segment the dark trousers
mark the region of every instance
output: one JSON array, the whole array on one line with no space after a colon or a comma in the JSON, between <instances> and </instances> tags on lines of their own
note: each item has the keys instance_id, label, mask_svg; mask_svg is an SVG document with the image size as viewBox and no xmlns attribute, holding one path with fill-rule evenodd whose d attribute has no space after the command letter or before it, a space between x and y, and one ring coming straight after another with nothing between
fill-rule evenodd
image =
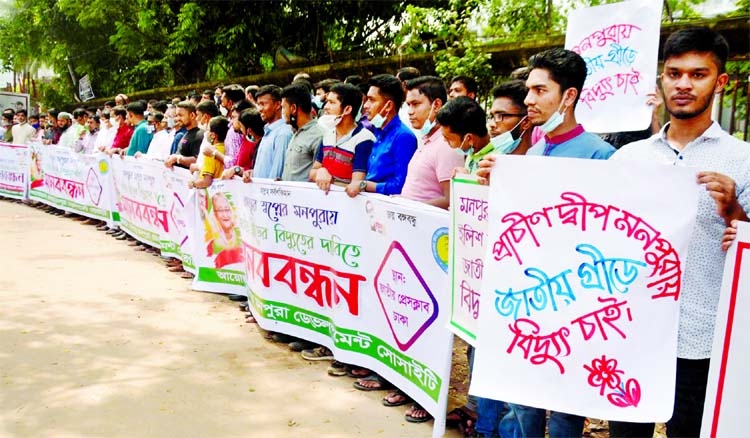
<instances>
[{"instance_id":1,"label":"dark trousers","mask_svg":"<svg viewBox=\"0 0 750 438\"><path fill-rule=\"evenodd\" d=\"M706 359L698 360L678 359L676 369L676 388L674 410L672 418L667 422L667 434L669 438L698 437L700 432L702 420L710 360ZM633 438L652 437L654 432L654 423L634 423L609 421L610 438Z\"/></svg>"}]
</instances>

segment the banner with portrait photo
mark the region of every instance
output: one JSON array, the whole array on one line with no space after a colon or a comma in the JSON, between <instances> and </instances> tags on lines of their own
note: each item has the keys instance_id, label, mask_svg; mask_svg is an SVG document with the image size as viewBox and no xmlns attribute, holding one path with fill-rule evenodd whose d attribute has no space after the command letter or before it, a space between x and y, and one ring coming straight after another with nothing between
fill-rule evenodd
<instances>
[{"instance_id":1,"label":"banner with portrait photo","mask_svg":"<svg viewBox=\"0 0 750 438\"><path fill-rule=\"evenodd\" d=\"M7 143L0 143L0 197L9 198L19 200L25 200L28 195L28 190L30 171L29 165L31 152L29 147L24 145L18 145Z\"/></svg>"},{"instance_id":2,"label":"banner with portrait photo","mask_svg":"<svg viewBox=\"0 0 750 438\"><path fill-rule=\"evenodd\" d=\"M699 190L694 169L648 163L537 157L499 156L492 174L489 198L489 227L477 335L477 350L470 393L483 397L589 417L632 422L664 422L671 417L673 408L680 292L688 243L694 225ZM516 184L534 174L534 184Z\"/></svg>"},{"instance_id":3,"label":"banner with portrait photo","mask_svg":"<svg viewBox=\"0 0 750 438\"><path fill-rule=\"evenodd\" d=\"M371 369L408 394L435 417L435 433L442 436L450 374L452 335L446 328L449 316L448 267L448 217L445 211L414 202L368 194L351 198L336 186L328 195L310 183L276 183L258 180L251 184L234 183L232 187L241 226L247 280L253 314L264 329L299 337L330 347L338 360Z\"/></svg>"},{"instance_id":4,"label":"banner with portrait photo","mask_svg":"<svg viewBox=\"0 0 750 438\"><path fill-rule=\"evenodd\" d=\"M112 186L110 160L105 154L100 153L85 155L76 153L66 148L55 146L32 145L32 151L30 164L31 170L29 198L63 210L91 218L113 222L112 206Z\"/></svg>"},{"instance_id":5,"label":"banner with portrait photo","mask_svg":"<svg viewBox=\"0 0 750 438\"><path fill-rule=\"evenodd\" d=\"M235 193L229 190L235 184L241 184L241 181L232 181L214 180L210 187L203 189L195 189L190 205L192 218L189 224L190 247L195 274L192 289L209 292L235 294L246 294L246 287L242 244L238 219L238 205Z\"/></svg>"}]
</instances>

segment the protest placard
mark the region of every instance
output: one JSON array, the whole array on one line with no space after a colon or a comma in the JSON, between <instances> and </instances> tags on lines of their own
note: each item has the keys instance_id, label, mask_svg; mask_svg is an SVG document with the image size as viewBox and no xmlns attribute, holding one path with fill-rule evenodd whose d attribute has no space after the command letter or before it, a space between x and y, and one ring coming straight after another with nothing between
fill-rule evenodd
<instances>
[{"instance_id":1,"label":"protest placard","mask_svg":"<svg viewBox=\"0 0 750 438\"><path fill-rule=\"evenodd\" d=\"M649 126L652 116L652 107L646 105L647 94L655 91L662 3L651 0L633 0L571 11L568 17L565 47L581 55L587 65L587 76L575 113L577 121L583 124L588 131L602 133L643 130Z\"/></svg>"},{"instance_id":2,"label":"protest placard","mask_svg":"<svg viewBox=\"0 0 750 438\"><path fill-rule=\"evenodd\" d=\"M6 143L0 143L0 197L3 197L20 200L26 199L28 194L28 184L30 169L30 148L24 145L17 145Z\"/></svg>"},{"instance_id":3,"label":"protest placard","mask_svg":"<svg viewBox=\"0 0 750 438\"><path fill-rule=\"evenodd\" d=\"M696 215L698 190L693 169L646 163L630 163L560 158L499 156L492 175L489 199L489 228L477 336L477 351L470 393L488 398L590 417L634 422L667 421L673 409L680 291L687 246ZM534 174L534 184L516 184Z\"/></svg>"},{"instance_id":4,"label":"protest placard","mask_svg":"<svg viewBox=\"0 0 750 438\"><path fill-rule=\"evenodd\" d=\"M745 367L750 359L750 319L746 318L750 310L750 223L740 222L735 242L728 252L726 260L720 298L718 306L712 354L700 437L718 437L743 436L745 431L744 413L747 406L747 371Z\"/></svg>"},{"instance_id":5,"label":"protest placard","mask_svg":"<svg viewBox=\"0 0 750 438\"><path fill-rule=\"evenodd\" d=\"M476 339L476 328L479 311L480 294L484 268L483 261L487 245L488 209L488 197L489 187L478 184L476 178L466 175L460 175L452 180L451 193L451 203L450 264L449 271L451 279L451 315L449 329L473 346Z\"/></svg>"}]
</instances>

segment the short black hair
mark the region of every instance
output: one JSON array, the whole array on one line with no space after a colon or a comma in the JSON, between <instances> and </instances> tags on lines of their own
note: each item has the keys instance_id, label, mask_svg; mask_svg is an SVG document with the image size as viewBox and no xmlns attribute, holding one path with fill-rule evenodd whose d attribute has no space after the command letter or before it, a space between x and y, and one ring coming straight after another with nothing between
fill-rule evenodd
<instances>
[{"instance_id":1,"label":"short black hair","mask_svg":"<svg viewBox=\"0 0 750 438\"><path fill-rule=\"evenodd\" d=\"M134 101L136 102L129 103L126 107L126 111L138 115L143 116L145 112L146 108L145 107L142 103L141 101ZM75 116L75 110L74 112L74 118Z\"/></svg>"},{"instance_id":2,"label":"short black hair","mask_svg":"<svg viewBox=\"0 0 750 438\"><path fill-rule=\"evenodd\" d=\"M421 74L417 68L409 66L407 66L398 70L395 76L402 82L419 77Z\"/></svg>"},{"instance_id":3,"label":"short black hair","mask_svg":"<svg viewBox=\"0 0 750 438\"><path fill-rule=\"evenodd\" d=\"M420 77L406 81L405 86L407 90L411 90L416 89L421 94L425 96L432 102L439 99L444 104L447 100L447 91L444 83L440 78L433 76L420 76Z\"/></svg>"},{"instance_id":4,"label":"short black hair","mask_svg":"<svg viewBox=\"0 0 750 438\"><path fill-rule=\"evenodd\" d=\"M200 111L201 113L209 115L211 117L215 117L221 115L219 108L213 100L207 100L201 102L195 107L196 111Z\"/></svg>"},{"instance_id":5,"label":"short black hair","mask_svg":"<svg viewBox=\"0 0 750 438\"><path fill-rule=\"evenodd\" d=\"M303 85L308 91L308 93L312 95L313 91L315 90L313 85L310 80L303 78L298 78L293 81L292 84L296 84Z\"/></svg>"},{"instance_id":6,"label":"short black hair","mask_svg":"<svg viewBox=\"0 0 750 438\"><path fill-rule=\"evenodd\" d=\"M373 77L369 80L368 84L372 87L378 88L380 94L393 101L395 105L395 111L398 112L404 100L404 93L401 81L395 76L387 74L381 74Z\"/></svg>"},{"instance_id":7,"label":"short black hair","mask_svg":"<svg viewBox=\"0 0 750 438\"><path fill-rule=\"evenodd\" d=\"M113 107L111 111L115 116L119 116L125 118L127 114L127 111L124 106L120 105L116 105L118 106Z\"/></svg>"},{"instance_id":8,"label":"short black hair","mask_svg":"<svg viewBox=\"0 0 750 438\"><path fill-rule=\"evenodd\" d=\"M117 104L115 103L117 102L110 100L104 102L104 106L108 106L113 107Z\"/></svg>"},{"instance_id":9,"label":"short black hair","mask_svg":"<svg viewBox=\"0 0 750 438\"><path fill-rule=\"evenodd\" d=\"M306 85L298 83L293 83L283 88L281 95L290 105L296 105L303 113L310 113L312 109L312 97Z\"/></svg>"},{"instance_id":10,"label":"short black hair","mask_svg":"<svg viewBox=\"0 0 750 438\"><path fill-rule=\"evenodd\" d=\"M250 85L245 88L245 94L251 94L255 100L256 96L256 95L259 89L259 86L255 85Z\"/></svg>"},{"instance_id":11,"label":"short black hair","mask_svg":"<svg viewBox=\"0 0 750 438\"><path fill-rule=\"evenodd\" d=\"M265 85L259 88L255 96L257 99L264 95L269 95L273 101L280 102L281 100L281 92L282 90L280 86L270 84L272 85Z\"/></svg>"},{"instance_id":12,"label":"short black hair","mask_svg":"<svg viewBox=\"0 0 750 438\"><path fill-rule=\"evenodd\" d=\"M152 108L156 111L158 111L164 113L168 110L168 106L167 102L162 100L152 104Z\"/></svg>"},{"instance_id":13,"label":"short black hair","mask_svg":"<svg viewBox=\"0 0 750 438\"><path fill-rule=\"evenodd\" d=\"M262 118L257 108L254 107L243 110L239 116L239 121L245 128L261 135L263 135L264 131L265 122L263 122Z\"/></svg>"},{"instance_id":14,"label":"short black hair","mask_svg":"<svg viewBox=\"0 0 750 438\"><path fill-rule=\"evenodd\" d=\"M355 117L361 110L363 102L363 94L357 86L347 83L337 83L331 87L330 93L331 92L337 95L342 107L342 111L346 106L352 106L352 116Z\"/></svg>"},{"instance_id":15,"label":"short black hair","mask_svg":"<svg viewBox=\"0 0 750 438\"><path fill-rule=\"evenodd\" d=\"M466 89L468 93L473 93L476 95L478 91L478 86L477 82L474 78L464 75L457 75L452 78L450 83L459 82L463 84Z\"/></svg>"},{"instance_id":16,"label":"short black hair","mask_svg":"<svg viewBox=\"0 0 750 438\"><path fill-rule=\"evenodd\" d=\"M245 99L245 94L244 89L241 85L237 84L231 84L223 88L223 92L227 99L234 103L238 102Z\"/></svg>"},{"instance_id":17,"label":"short black hair","mask_svg":"<svg viewBox=\"0 0 750 438\"><path fill-rule=\"evenodd\" d=\"M337 79L333 78L328 78L322 80L318 82L314 85L315 90L319 89L323 89L326 93L330 91L333 85L342 82Z\"/></svg>"},{"instance_id":18,"label":"short black hair","mask_svg":"<svg viewBox=\"0 0 750 438\"><path fill-rule=\"evenodd\" d=\"M523 80L518 79L505 82L498 85L492 89L492 93L493 99L502 98L507 98L511 100L513 104L526 113L526 105L524 101L528 93L528 90Z\"/></svg>"},{"instance_id":19,"label":"short black hair","mask_svg":"<svg viewBox=\"0 0 750 438\"><path fill-rule=\"evenodd\" d=\"M216 134L217 138L219 142L224 142L226 138L227 133L229 129L229 122L227 118L219 115L211 118L208 125L208 131L212 133Z\"/></svg>"},{"instance_id":20,"label":"short black hair","mask_svg":"<svg viewBox=\"0 0 750 438\"><path fill-rule=\"evenodd\" d=\"M191 101L187 100L179 101L176 105L177 108L181 108L186 110L191 113L195 113L196 109L196 106Z\"/></svg>"},{"instance_id":21,"label":"short black hair","mask_svg":"<svg viewBox=\"0 0 750 438\"><path fill-rule=\"evenodd\" d=\"M355 86L360 84L364 82L363 78L361 76L357 75L349 75L351 76L347 76L344 80L344 83L355 85Z\"/></svg>"},{"instance_id":22,"label":"short black hair","mask_svg":"<svg viewBox=\"0 0 750 438\"><path fill-rule=\"evenodd\" d=\"M155 111L151 116L153 117L155 122L160 123L164 120L164 116L165 117L163 113L159 111Z\"/></svg>"},{"instance_id":23,"label":"short black hair","mask_svg":"<svg viewBox=\"0 0 750 438\"><path fill-rule=\"evenodd\" d=\"M252 102L246 99L243 99L233 104L231 110L236 112L239 114L246 109L256 107Z\"/></svg>"},{"instance_id":24,"label":"short black hair","mask_svg":"<svg viewBox=\"0 0 750 438\"><path fill-rule=\"evenodd\" d=\"M577 90L576 103L580 94L587 76L587 68L586 63L581 56L570 50L559 48L555 48L533 55L529 61L529 67L530 71L536 69L543 69L547 71L551 79L560 85L561 93L570 88L574 88Z\"/></svg>"},{"instance_id":25,"label":"short black hair","mask_svg":"<svg viewBox=\"0 0 750 438\"><path fill-rule=\"evenodd\" d=\"M729 46L725 38L717 32L705 27L689 27L674 32L669 36L664 45L663 54L664 61L668 60L670 57L682 55L688 52L708 53L712 54L717 65L719 74L725 73L725 64L728 58L729 50Z\"/></svg>"},{"instance_id":26,"label":"short black hair","mask_svg":"<svg viewBox=\"0 0 750 438\"><path fill-rule=\"evenodd\" d=\"M26 117L28 114L26 110L25 109L21 109L17 111L16 114L17 115L23 114ZM35 117L36 116L31 116L31 118Z\"/></svg>"},{"instance_id":27,"label":"short black hair","mask_svg":"<svg viewBox=\"0 0 750 438\"><path fill-rule=\"evenodd\" d=\"M486 124L487 123L486 114L482 108L475 100L465 96L459 96L449 101L437 112L437 120L440 125L448 128L455 133L463 136L469 133L482 137L486 136L488 132Z\"/></svg>"},{"instance_id":28,"label":"short black hair","mask_svg":"<svg viewBox=\"0 0 750 438\"><path fill-rule=\"evenodd\" d=\"M83 108L76 108L72 113L73 118L77 119L87 115L87 113L85 109Z\"/></svg>"},{"instance_id":29,"label":"short black hair","mask_svg":"<svg viewBox=\"0 0 750 438\"><path fill-rule=\"evenodd\" d=\"M48 116L50 117L57 118L58 115L60 111L54 108L50 108L48 111Z\"/></svg>"}]
</instances>

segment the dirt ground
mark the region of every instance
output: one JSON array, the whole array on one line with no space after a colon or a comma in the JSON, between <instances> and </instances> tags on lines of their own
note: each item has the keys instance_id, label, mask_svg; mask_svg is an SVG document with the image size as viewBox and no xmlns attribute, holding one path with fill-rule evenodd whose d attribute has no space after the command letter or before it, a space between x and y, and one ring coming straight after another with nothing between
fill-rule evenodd
<instances>
[{"instance_id":1,"label":"dirt ground","mask_svg":"<svg viewBox=\"0 0 750 438\"><path fill-rule=\"evenodd\" d=\"M325 374L328 362L307 362L284 346L263 340L256 325L247 324L236 305L220 295L190 291L189 282L166 270L157 257L136 251L89 226L24 205L0 200L0 357L0 437L266 437L303 436L430 437L433 423L409 424L402 418L406 407L387 408L379 402L384 393L354 390L350 377L331 378ZM446 436L457 437L459 432L450 429Z\"/></svg>"}]
</instances>

